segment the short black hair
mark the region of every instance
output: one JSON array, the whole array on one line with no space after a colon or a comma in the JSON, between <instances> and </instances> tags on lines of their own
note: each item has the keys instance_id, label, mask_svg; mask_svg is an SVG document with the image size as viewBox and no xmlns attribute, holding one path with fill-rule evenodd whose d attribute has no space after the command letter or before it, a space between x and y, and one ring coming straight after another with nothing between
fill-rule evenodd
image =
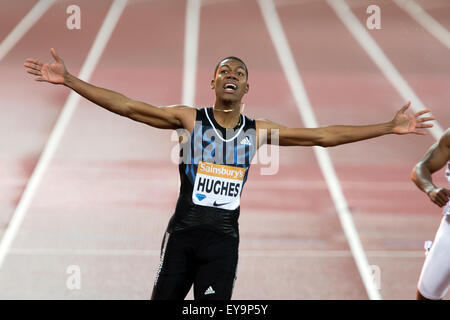
<instances>
[{"instance_id":1,"label":"short black hair","mask_svg":"<svg viewBox=\"0 0 450 320\"><path fill-rule=\"evenodd\" d=\"M229 56L225 58L219 61L220 62L216 65L214 73L214 78L215 78L217 71L221 63L225 60L231 59L232 60L236 60L242 63L246 72L246 79L248 79L248 70L246 65L243 60L235 56Z\"/></svg>"}]
</instances>

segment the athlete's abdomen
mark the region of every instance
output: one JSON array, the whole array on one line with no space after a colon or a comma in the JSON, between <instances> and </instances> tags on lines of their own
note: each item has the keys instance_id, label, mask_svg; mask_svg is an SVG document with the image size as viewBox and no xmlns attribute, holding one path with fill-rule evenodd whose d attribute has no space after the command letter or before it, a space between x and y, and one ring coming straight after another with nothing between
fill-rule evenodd
<instances>
[{"instance_id":1,"label":"athlete's abdomen","mask_svg":"<svg viewBox=\"0 0 450 320\"><path fill-rule=\"evenodd\" d=\"M199 228L202 228L217 231L234 237L238 237L238 220L240 211L238 207L236 210L227 210L200 206L192 203L191 195L181 191L176 206L175 212L170 220L168 230L170 233Z\"/></svg>"}]
</instances>

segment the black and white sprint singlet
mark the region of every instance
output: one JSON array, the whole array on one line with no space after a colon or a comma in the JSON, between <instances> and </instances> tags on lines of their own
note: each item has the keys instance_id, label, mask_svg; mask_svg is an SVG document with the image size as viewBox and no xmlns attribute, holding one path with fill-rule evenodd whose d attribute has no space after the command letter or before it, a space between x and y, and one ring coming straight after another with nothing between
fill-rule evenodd
<instances>
[{"instance_id":1,"label":"black and white sprint singlet","mask_svg":"<svg viewBox=\"0 0 450 320\"><path fill-rule=\"evenodd\" d=\"M175 212L170 220L168 228L169 233L195 228L205 228L215 230L238 238L238 219L240 211L240 201L242 190L247 178L251 161L256 152L256 134L255 121L241 114L239 123L234 129L226 129L222 127L215 121L212 107L211 108L197 109L196 122L189 139L180 143L181 149L181 161L179 169L181 183L180 192Z\"/></svg>"}]
</instances>

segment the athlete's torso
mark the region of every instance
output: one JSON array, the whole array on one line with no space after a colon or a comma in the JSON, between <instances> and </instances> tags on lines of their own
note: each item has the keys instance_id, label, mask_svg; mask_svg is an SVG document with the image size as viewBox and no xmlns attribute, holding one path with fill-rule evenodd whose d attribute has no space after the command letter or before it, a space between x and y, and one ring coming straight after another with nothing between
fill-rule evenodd
<instances>
[{"instance_id":1,"label":"athlete's torso","mask_svg":"<svg viewBox=\"0 0 450 320\"><path fill-rule=\"evenodd\" d=\"M169 223L168 232L176 232L196 228L207 228L227 234L238 238L238 219L240 211L240 201L242 190L247 178L251 161L256 152L256 134L255 121L241 114L239 125L232 129L226 129L222 127L215 121L212 107L203 109L197 109L196 122L189 140L181 143L181 161L179 169L181 184L179 197L175 212Z\"/></svg>"}]
</instances>

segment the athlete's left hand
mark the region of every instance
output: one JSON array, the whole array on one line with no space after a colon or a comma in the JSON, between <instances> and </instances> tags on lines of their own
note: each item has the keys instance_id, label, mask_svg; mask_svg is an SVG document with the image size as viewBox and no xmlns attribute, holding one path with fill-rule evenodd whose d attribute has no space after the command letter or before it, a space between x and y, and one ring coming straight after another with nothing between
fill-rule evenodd
<instances>
[{"instance_id":1,"label":"athlete's left hand","mask_svg":"<svg viewBox=\"0 0 450 320\"><path fill-rule=\"evenodd\" d=\"M431 201L440 207L442 207L446 205L450 198L450 190L445 188L435 188L433 189L427 193Z\"/></svg>"},{"instance_id":2,"label":"athlete's left hand","mask_svg":"<svg viewBox=\"0 0 450 320\"><path fill-rule=\"evenodd\" d=\"M406 110L410 107L411 102L409 102L399 110L396 114L393 120L391 121L392 125L392 133L397 134L407 134L411 133L425 135L428 133L424 130L418 130L421 128L430 128L434 125L428 122L436 119L433 117L419 117L422 115L430 112L430 109L425 109L414 114L405 114Z\"/></svg>"}]
</instances>

